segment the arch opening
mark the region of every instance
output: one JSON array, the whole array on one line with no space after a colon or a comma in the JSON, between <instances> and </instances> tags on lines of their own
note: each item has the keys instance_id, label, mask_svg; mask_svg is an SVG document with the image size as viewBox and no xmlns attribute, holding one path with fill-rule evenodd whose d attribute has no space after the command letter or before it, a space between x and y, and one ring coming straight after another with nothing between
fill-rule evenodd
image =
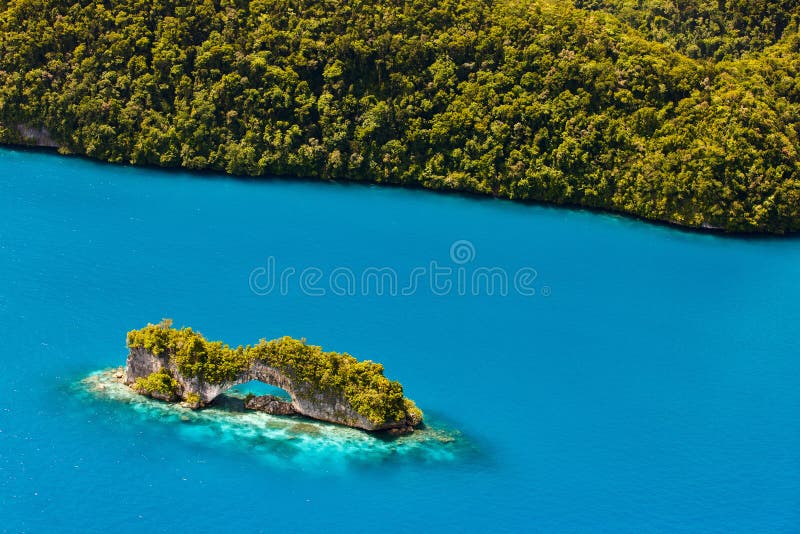
<instances>
[{"instance_id":1,"label":"arch opening","mask_svg":"<svg viewBox=\"0 0 800 534\"><path fill-rule=\"evenodd\" d=\"M272 395L288 402L293 401L290 395L285 389L257 380L253 380L232 387L224 393L227 394L245 397L249 394L256 396Z\"/></svg>"},{"instance_id":2,"label":"arch opening","mask_svg":"<svg viewBox=\"0 0 800 534\"><path fill-rule=\"evenodd\" d=\"M252 380L231 387L213 400L211 404L230 410L242 412L249 411L259 411L274 415L296 415L299 411L294 407L292 397L285 389L257 380Z\"/></svg>"}]
</instances>

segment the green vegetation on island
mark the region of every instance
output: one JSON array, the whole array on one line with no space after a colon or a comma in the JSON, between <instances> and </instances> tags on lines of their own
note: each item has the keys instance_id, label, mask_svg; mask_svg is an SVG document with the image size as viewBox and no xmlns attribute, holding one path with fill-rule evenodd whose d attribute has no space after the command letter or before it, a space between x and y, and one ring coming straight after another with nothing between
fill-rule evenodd
<instances>
[{"instance_id":1,"label":"green vegetation on island","mask_svg":"<svg viewBox=\"0 0 800 534\"><path fill-rule=\"evenodd\" d=\"M202 382L212 384L233 383L240 379L257 363L277 370L295 385L293 396L303 395L313 398L320 394L344 397L356 412L377 426L388 422L408 420L417 425L422 419L422 413L411 400L404 397L402 385L385 377L383 366L368 360L360 361L349 354L323 351L319 346L307 345L305 341L286 337L269 341L262 339L257 345L233 348L218 341L208 341L199 333L187 328L173 329L171 320L166 319L157 325L149 324L142 329L130 331L127 336L127 344L130 349L141 348L156 356L163 357L176 368L182 377L197 378ZM179 385L165 367L145 377L136 378L133 384L135 390L148 394L156 392L164 396L176 396ZM183 396L189 404L198 405L200 399L195 395L192 399Z\"/></svg>"},{"instance_id":2,"label":"green vegetation on island","mask_svg":"<svg viewBox=\"0 0 800 534\"><path fill-rule=\"evenodd\" d=\"M157 325L149 324L142 329L130 331L127 335L127 347L132 348L141 347L158 356L168 356L176 365L180 373L185 376L202 378L206 382L217 384L233 380L248 368L253 358L251 347L233 349L219 341L207 341L202 335L188 327L180 329L172 328L172 320L165 319Z\"/></svg>"},{"instance_id":3,"label":"green vegetation on island","mask_svg":"<svg viewBox=\"0 0 800 534\"><path fill-rule=\"evenodd\" d=\"M135 380L132 388L139 393L155 396L168 400L174 399L177 395L178 389L178 383L166 369L162 369L152 373L146 377L140 377Z\"/></svg>"},{"instance_id":4,"label":"green vegetation on island","mask_svg":"<svg viewBox=\"0 0 800 534\"><path fill-rule=\"evenodd\" d=\"M219 170L240 175L285 175L391 183L612 210L693 227L715 227L730 231L779 233L800 230L800 41L797 2L754 0L577 0L573 3L544 0L411 0L400 2L281 0L3 0L0 6L0 142L25 142L23 129L46 129L64 153L76 153L114 162Z\"/></svg>"}]
</instances>

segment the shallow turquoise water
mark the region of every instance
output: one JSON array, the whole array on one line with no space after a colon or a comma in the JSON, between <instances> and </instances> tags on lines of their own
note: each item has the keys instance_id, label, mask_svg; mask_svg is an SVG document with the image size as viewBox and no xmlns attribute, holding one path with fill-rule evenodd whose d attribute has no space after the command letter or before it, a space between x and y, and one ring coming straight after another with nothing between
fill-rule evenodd
<instances>
[{"instance_id":1,"label":"shallow turquoise water","mask_svg":"<svg viewBox=\"0 0 800 534\"><path fill-rule=\"evenodd\" d=\"M252 181L120 167L36 153L0 149L0 529L11 531L208 531L353 530L738 531L796 531L800 525L800 343L796 330L800 314L800 241L726 239L682 232L612 216L379 187L278 180ZM437 425L460 432L457 446L434 447L417 454L363 454L347 439L295 450L293 442L274 435L237 438L238 428L188 422L85 394L79 381L94 371L124 363L124 332L167 316L234 345L287 334L382 363ZM453 268L452 291L420 282L412 293L337 295L328 276L339 267L358 279L370 267L391 267L403 283L416 268L432 268ZM459 267L470 277L478 267L497 267L509 275L535 268L532 297L510 287L507 296L457 290ZM265 295L259 277L272 257L277 269L320 269L326 296L315 296L294 282Z\"/></svg>"}]
</instances>

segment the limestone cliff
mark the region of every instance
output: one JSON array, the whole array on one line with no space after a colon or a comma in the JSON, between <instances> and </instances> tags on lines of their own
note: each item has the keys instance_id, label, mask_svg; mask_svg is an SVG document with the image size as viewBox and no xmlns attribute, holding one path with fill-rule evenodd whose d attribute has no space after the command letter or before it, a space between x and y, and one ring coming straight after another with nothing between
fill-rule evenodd
<instances>
[{"instance_id":1,"label":"limestone cliff","mask_svg":"<svg viewBox=\"0 0 800 534\"><path fill-rule=\"evenodd\" d=\"M302 341L286 338L270 341L263 340L251 347L233 349L219 342L208 342L199 334L187 328L179 330L171 327L171 322L165 322L128 333L129 354L125 374L125 383L142 393L165 400L182 400L194 407L203 406L233 386L255 380L284 389L291 397L291 408L299 415L372 431L390 429L410 430L422 423L422 414L412 401L404 397L401 384L386 379L381 365L369 361L361 362L349 355L323 351Z\"/></svg>"},{"instance_id":2,"label":"limestone cliff","mask_svg":"<svg viewBox=\"0 0 800 534\"><path fill-rule=\"evenodd\" d=\"M48 130L44 128L36 128L22 124L17 124L16 127L21 142L35 146L50 148L57 148L60 146L52 138Z\"/></svg>"}]
</instances>

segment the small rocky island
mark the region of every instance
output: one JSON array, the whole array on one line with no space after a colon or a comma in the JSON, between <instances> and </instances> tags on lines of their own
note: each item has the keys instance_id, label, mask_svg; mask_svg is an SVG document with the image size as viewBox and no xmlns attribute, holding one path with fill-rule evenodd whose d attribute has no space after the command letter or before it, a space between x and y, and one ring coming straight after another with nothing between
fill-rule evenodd
<instances>
[{"instance_id":1,"label":"small rocky island","mask_svg":"<svg viewBox=\"0 0 800 534\"><path fill-rule=\"evenodd\" d=\"M231 348L219 341L209 341L190 328L174 329L170 320L166 319L160 323L129 332L126 338L129 351L123 382L138 393L169 402L181 402L194 409L202 408L231 387L255 380L284 389L291 396L291 403L272 396L248 396L244 407L278 415L298 415L371 431L411 432L422 423L422 413L413 402L405 397L401 383L388 380L383 374L383 366L368 360L360 361L346 353L326 352L319 347L288 337L268 341L263 339L254 346Z\"/></svg>"}]
</instances>

